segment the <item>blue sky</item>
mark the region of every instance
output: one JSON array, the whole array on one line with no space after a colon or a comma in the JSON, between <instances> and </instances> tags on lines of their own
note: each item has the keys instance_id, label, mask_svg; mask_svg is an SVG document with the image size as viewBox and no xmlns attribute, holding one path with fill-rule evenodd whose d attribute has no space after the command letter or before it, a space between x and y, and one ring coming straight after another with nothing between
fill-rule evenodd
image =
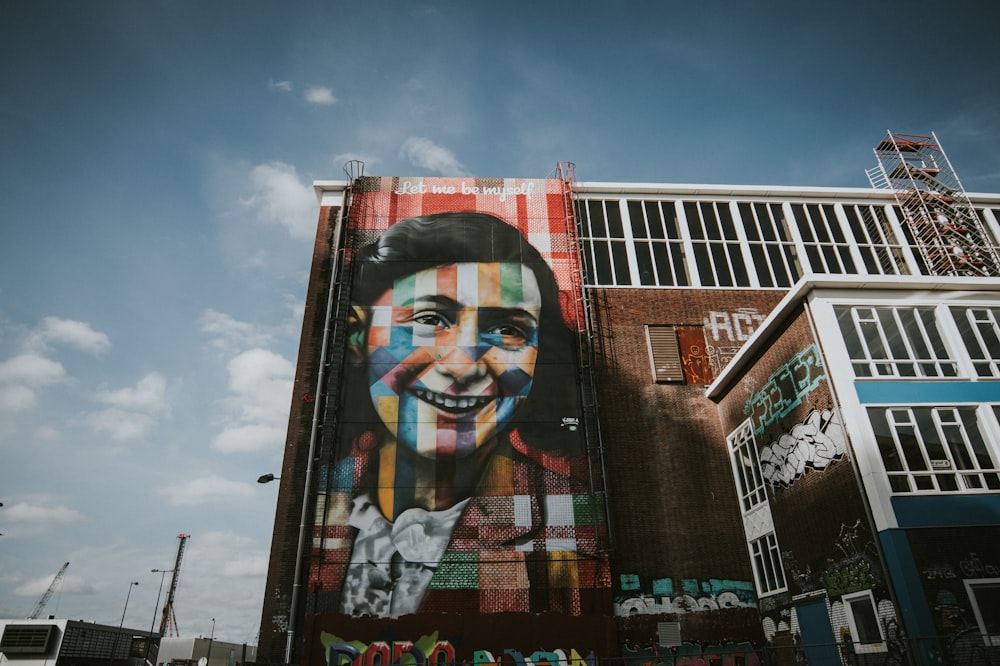
<instances>
[{"instance_id":1,"label":"blue sky","mask_svg":"<svg viewBox=\"0 0 1000 666\"><path fill-rule=\"evenodd\" d=\"M559 161L574 161L578 180L866 187L873 147L887 131L936 133L968 191L1000 192L1000 68L992 6L984 2L853 2L462 2L64 1L4 2L0 43L0 501L0 618L29 614L64 560L72 564L44 613L114 624L120 620L130 580L140 581L129 601L125 624L146 629L154 618L160 577L149 570L172 568L179 533L190 534L175 610L182 636L208 635L216 617L216 638L238 642L256 640L277 485L256 485L257 475L279 471L316 213L312 180L342 179L344 162L361 158L369 175L451 175L545 177Z\"/></svg>"}]
</instances>

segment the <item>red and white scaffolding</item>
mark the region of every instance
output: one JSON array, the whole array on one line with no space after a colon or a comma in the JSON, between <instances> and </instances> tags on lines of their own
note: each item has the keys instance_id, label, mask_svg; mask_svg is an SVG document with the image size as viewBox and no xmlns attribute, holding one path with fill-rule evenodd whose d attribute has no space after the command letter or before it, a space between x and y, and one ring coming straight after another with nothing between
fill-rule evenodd
<instances>
[{"instance_id":1,"label":"red and white scaffolding","mask_svg":"<svg viewBox=\"0 0 1000 666\"><path fill-rule=\"evenodd\" d=\"M930 275L971 276L1000 276L1000 260L995 244L972 205L935 135L925 136L889 132L874 150L879 165L865 171L874 189L891 189L903 214L903 222L924 265L924 271Z\"/></svg>"}]
</instances>

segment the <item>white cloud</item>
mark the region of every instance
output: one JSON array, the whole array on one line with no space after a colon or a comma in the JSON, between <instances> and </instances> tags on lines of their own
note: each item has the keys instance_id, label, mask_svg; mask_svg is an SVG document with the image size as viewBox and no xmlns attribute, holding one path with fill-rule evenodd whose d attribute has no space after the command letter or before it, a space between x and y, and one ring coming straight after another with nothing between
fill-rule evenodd
<instances>
[{"instance_id":1,"label":"white cloud","mask_svg":"<svg viewBox=\"0 0 1000 666\"><path fill-rule=\"evenodd\" d=\"M293 89L293 85L291 81L285 80L277 81L273 80L269 80L268 86L270 90L284 92L291 92Z\"/></svg>"},{"instance_id":2,"label":"white cloud","mask_svg":"<svg viewBox=\"0 0 1000 666\"><path fill-rule=\"evenodd\" d=\"M257 423L248 425L229 427L214 437L212 441L212 448L221 452L232 453L271 451L279 450L285 438L286 433L284 429L277 426Z\"/></svg>"},{"instance_id":3,"label":"white cloud","mask_svg":"<svg viewBox=\"0 0 1000 666\"><path fill-rule=\"evenodd\" d=\"M332 105L336 104L338 100L333 94L332 89L325 87L314 86L307 89L304 95L305 100L311 104L324 105Z\"/></svg>"},{"instance_id":4,"label":"white cloud","mask_svg":"<svg viewBox=\"0 0 1000 666\"><path fill-rule=\"evenodd\" d=\"M269 334L260 331L255 325L237 320L229 315L210 309L206 309L200 318L201 330L212 336L212 345L220 350L236 352L247 348L269 344L272 338Z\"/></svg>"},{"instance_id":5,"label":"white cloud","mask_svg":"<svg viewBox=\"0 0 1000 666\"><path fill-rule=\"evenodd\" d=\"M59 430L49 425L40 425L35 432L35 438L40 441L55 441L61 439L61 434Z\"/></svg>"},{"instance_id":6,"label":"white cloud","mask_svg":"<svg viewBox=\"0 0 1000 666\"><path fill-rule=\"evenodd\" d=\"M124 410L137 411L149 413L158 413L168 409L168 403L166 393L167 384L163 376L156 372L151 372L137 382L135 386L112 391L106 390L98 392L95 396L96 400Z\"/></svg>"},{"instance_id":7,"label":"white cloud","mask_svg":"<svg viewBox=\"0 0 1000 666\"><path fill-rule=\"evenodd\" d=\"M87 415L86 421L95 432L105 434L115 441L126 441L140 439L150 433L157 422L151 415L114 408L93 412Z\"/></svg>"},{"instance_id":8,"label":"white cloud","mask_svg":"<svg viewBox=\"0 0 1000 666\"><path fill-rule=\"evenodd\" d=\"M244 352L231 359L228 364L230 396L225 400L234 413L232 422L212 439L212 448L221 452L234 453L269 451L279 451L284 440L294 376L294 365L282 356L266 349L256 348Z\"/></svg>"},{"instance_id":9,"label":"white cloud","mask_svg":"<svg viewBox=\"0 0 1000 666\"><path fill-rule=\"evenodd\" d=\"M403 143L400 149L400 157L416 166L434 171L446 176L458 176L467 175L465 168L450 150L436 144L429 139L422 137L409 137Z\"/></svg>"},{"instance_id":10,"label":"white cloud","mask_svg":"<svg viewBox=\"0 0 1000 666\"><path fill-rule=\"evenodd\" d=\"M87 323L50 316L43 319L39 328L30 335L27 344L29 349L39 351L47 349L50 343L56 343L68 345L96 355L106 351L111 348L111 342L106 334L96 331Z\"/></svg>"},{"instance_id":11,"label":"white cloud","mask_svg":"<svg viewBox=\"0 0 1000 666\"><path fill-rule=\"evenodd\" d=\"M142 378L133 386L115 390L103 390L94 394L94 399L111 407L87 414L86 421L95 432L106 434L114 441L124 441L140 439L150 433L162 415L169 413L170 407L166 381L163 376L156 372L151 372Z\"/></svg>"},{"instance_id":12,"label":"white cloud","mask_svg":"<svg viewBox=\"0 0 1000 666\"><path fill-rule=\"evenodd\" d=\"M257 208L259 217L268 222L273 222L285 226L293 238L312 239L315 233L315 220L318 208L312 186L302 183L295 167L281 162L271 162L258 165L251 171L250 178L254 191L252 197L244 204Z\"/></svg>"},{"instance_id":13,"label":"white cloud","mask_svg":"<svg viewBox=\"0 0 1000 666\"><path fill-rule=\"evenodd\" d=\"M248 483L231 481L217 475L210 475L184 481L161 488L156 492L167 499L168 503L175 506L188 506L209 504L243 499L253 496L254 488Z\"/></svg>"},{"instance_id":14,"label":"white cloud","mask_svg":"<svg viewBox=\"0 0 1000 666\"><path fill-rule=\"evenodd\" d=\"M250 555L243 553L238 553L232 559L228 559L223 566L222 571L222 576L228 578L240 578L253 577L253 578L266 576L267 571L268 559L264 554Z\"/></svg>"},{"instance_id":15,"label":"white cloud","mask_svg":"<svg viewBox=\"0 0 1000 666\"><path fill-rule=\"evenodd\" d=\"M29 597L39 597L45 593L54 580L54 574L42 577L35 578L25 582L13 590L14 595ZM81 577L66 573L57 587L60 594L93 594L96 590Z\"/></svg>"},{"instance_id":16,"label":"white cloud","mask_svg":"<svg viewBox=\"0 0 1000 666\"><path fill-rule=\"evenodd\" d=\"M66 375L65 369L60 363L33 353L28 353L16 356L0 364L0 382L19 383L34 386L45 386L63 380Z\"/></svg>"},{"instance_id":17,"label":"white cloud","mask_svg":"<svg viewBox=\"0 0 1000 666\"><path fill-rule=\"evenodd\" d=\"M283 424L287 416L293 387L294 365L282 356L269 350L257 348L239 354L228 363L229 379L229 389L237 398L246 419L259 422Z\"/></svg>"},{"instance_id":18,"label":"white cloud","mask_svg":"<svg viewBox=\"0 0 1000 666\"><path fill-rule=\"evenodd\" d=\"M62 525L82 522L83 516L77 511L68 507L58 506L44 506L22 502L3 507L3 515L6 522L13 523L23 523L35 527L45 525Z\"/></svg>"},{"instance_id":19,"label":"white cloud","mask_svg":"<svg viewBox=\"0 0 1000 666\"><path fill-rule=\"evenodd\" d=\"M37 389L66 380L67 374L65 369L60 363L34 353L25 353L0 362L0 411L20 411L34 406L37 401Z\"/></svg>"},{"instance_id":20,"label":"white cloud","mask_svg":"<svg viewBox=\"0 0 1000 666\"><path fill-rule=\"evenodd\" d=\"M27 409L35 405L37 401L37 395L35 391L28 387L21 385L14 385L12 386L0 386L0 411L19 411Z\"/></svg>"}]
</instances>

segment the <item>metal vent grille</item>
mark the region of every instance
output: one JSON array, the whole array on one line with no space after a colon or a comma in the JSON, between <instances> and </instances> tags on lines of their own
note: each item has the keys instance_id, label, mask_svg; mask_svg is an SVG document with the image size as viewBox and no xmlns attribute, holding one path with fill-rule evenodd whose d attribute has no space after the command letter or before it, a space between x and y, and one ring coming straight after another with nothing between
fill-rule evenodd
<instances>
[{"instance_id":1,"label":"metal vent grille","mask_svg":"<svg viewBox=\"0 0 1000 666\"><path fill-rule=\"evenodd\" d=\"M26 654L43 654L47 652L51 637L56 629L56 625L7 625L4 629L3 634L0 638L0 651L7 655Z\"/></svg>"},{"instance_id":2,"label":"metal vent grille","mask_svg":"<svg viewBox=\"0 0 1000 666\"><path fill-rule=\"evenodd\" d=\"M682 645L680 625L680 622L659 622L657 626L659 644L663 646L675 647Z\"/></svg>"},{"instance_id":3,"label":"metal vent grille","mask_svg":"<svg viewBox=\"0 0 1000 666\"><path fill-rule=\"evenodd\" d=\"M646 331L655 382L682 382L684 377L677 334L674 326L646 325Z\"/></svg>"}]
</instances>

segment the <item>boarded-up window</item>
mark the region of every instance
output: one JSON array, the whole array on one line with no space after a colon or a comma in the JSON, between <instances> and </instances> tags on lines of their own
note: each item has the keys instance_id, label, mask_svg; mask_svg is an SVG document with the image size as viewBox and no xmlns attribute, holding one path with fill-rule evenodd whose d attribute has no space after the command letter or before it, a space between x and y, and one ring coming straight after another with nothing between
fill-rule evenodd
<instances>
[{"instance_id":1,"label":"boarded-up window","mask_svg":"<svg viewBox=\"0 0 1000 666\"><path fill-rule=\"evenodd\" d=\"M647 325L646 328L648 344L654 379L657 383L664 382L684 382L684 377L677 335L674 326Z\"/></svg>"}]
</instances>

